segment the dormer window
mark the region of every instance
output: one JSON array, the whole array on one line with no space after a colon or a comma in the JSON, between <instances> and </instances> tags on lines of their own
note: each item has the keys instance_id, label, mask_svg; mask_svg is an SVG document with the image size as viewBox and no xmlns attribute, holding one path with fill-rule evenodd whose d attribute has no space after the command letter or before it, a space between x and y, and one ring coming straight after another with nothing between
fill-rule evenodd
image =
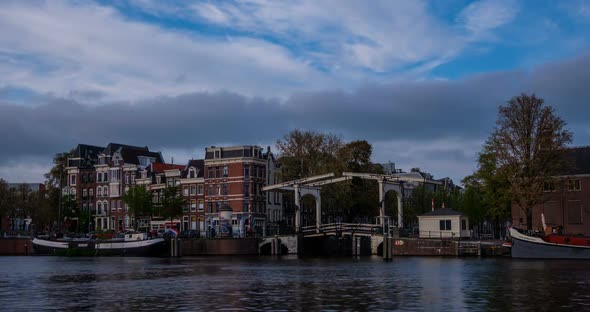
<instances>
[{"instance_id":1,"label":"dormer window","mask_svg":"<svg viewBox=\"0 0 590 312\"><path fill-rule=\"evenodd\" d=\"M194 178L196 177L196 173L194 168L190 168L189 171L189 178Z\"/></svg>"},{"instance_id":2,"label":"dormer window","mask_svg":"<svg viewBox=\"0 0 590 312\"><path fill-rule=\"evenodd\" d=\"M114 161L114 165L118 166L120 164L120 160L117 158L115 158Z\"/></svg>"},{"instance_id":3,"label":"dormer window","mask_svg":"<svg viewBox=\"0 0 590 312\"><path fill-rule=\"evenodd\" d=\"M220 150L216 150L215 152L214 150L214 158L219 159L217 158L221 158L220 155Z\"/></svg>"}]
</instances>

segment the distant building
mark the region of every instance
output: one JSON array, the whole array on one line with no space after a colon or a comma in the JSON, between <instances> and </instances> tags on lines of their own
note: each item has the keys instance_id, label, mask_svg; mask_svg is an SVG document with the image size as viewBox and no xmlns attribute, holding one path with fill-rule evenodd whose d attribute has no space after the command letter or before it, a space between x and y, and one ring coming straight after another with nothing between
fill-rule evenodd
<instances>
[{"instance_id":1,"label":"distant building","mask_svg":"<svg viewBox=\"0 0 590 312\"><path fill-rule=\"evenodd\" d=\"M468 218L458 211L448 208L440 208L419 216L418 215L419 229L419 238L466 238L470 237L469 224Z\"/></svg>"},{"instance_id":2,"label":"distant building","mask_svg":"<svg viewBox=\"0 0 590 312\"><path fill-rule=\"evenodd\" d=\"M28 231L33 221L30 216L23 213L23 207L13 207L11 210L15 212L17 216L5 215L4 216L0 215L0 230L19 231ZM24 191L25 192L39 192L40 194L44 194L46 189L45 184L37 183L7 183L8 188L12 191L16 192L19 194Z\"/></svg>"},{"instance_id":3,"label":"distant building","mask_svg":"<svg viewBox=\"0 0 590 312\"><path fill-rule=\"evenodd\" d=\"M576 147L568 149L566 157L570 160L572 165L571 169L563 172L551 183L547 183L544 188L543 197L543 203L535 206L532 211L532 228L536 230L542 230L542 226L541 213L543 213L547 226L554 227L562 227L564 232L568 234L586 234L590 233L590 147ZM519 227L526 228L526 217L519 207L513 204L512 209L512 221L514 226Z\"/></svg>"},{"instance_id":4,"label":"distant building","mask_svg":"<svg viewBox=\"0 0 590 312\"><path fill-rule=\"evenodd\" d=\"M269 224L276 225L283 219L283 206L282 208L283 197L281 192L276 192L271 191L265 192L266 198L266 217ZM282 169L280 165L275 158L274 154L271 152L270 147L267 147L267 151L264 155L264 159L266 160L266 184L271 185L281 183Z\"/></svg>"}]
</instances>

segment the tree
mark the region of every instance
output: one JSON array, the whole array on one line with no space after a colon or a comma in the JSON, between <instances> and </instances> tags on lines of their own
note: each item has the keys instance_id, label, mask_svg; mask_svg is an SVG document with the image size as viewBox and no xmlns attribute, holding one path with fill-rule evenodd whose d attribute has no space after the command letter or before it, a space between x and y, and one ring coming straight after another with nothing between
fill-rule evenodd
<instances>
[{"instance_id":1,"label":"tree","mask_svg":"<svg viewBox=\"0 0 590 312\"><path fill-rule=\"evenodd\" d=\"M483 154L491 157L490 161L497 167L497 174L505 178L509 182L511 198L526 216L528 229L532 229L532 208L543 201L543 186L554 177L560 174L568 165L565 155L566 147L572 140L572 133L565 128L566 122L556 115L554 109L550 106L545 105L543 99L525 93L513 98L504 105L500 106L495 130L486 142Z\"/></svg>"},{"instance_id":2,"label":"tree","mask_svg":"<svg viewBox=\"0 0 590 312\"><path fill-rule=\"evenodd\" d=\"M128 206L130 213L134 216L135 222L135 228L139 230L139 222L140 218L151 217L153 210L152 194L148 190L145 185L135 185L126 192L123 197L123 202Z\"/></svg>"},{"instance_id":3,"label":"tree","mask_svg":"<svg viewBox=\"0 0 590 312\"><path fill-rule=\"evenodd\" d=\"M10 207L13 206L12 199L10 195L10 190L8 184L2 179L0 179L0 227L3 223L1 219L8 216Z\"/></svg>"},{"instance_id":4,"label":"tree","mask_svg":"<svg viewBox=\"0 0 590 312\"><path fill-rule=\"evenodd\" d=\"M45 174L46 198L47 202L44 204L45 209L48 209L44 215L50 219L49 223L54 220L58 220L61 216L60 224L63 220L63 215L61 215L63 208L59 204L63 201L62 194L62 189L67 183L67 176L65 168L67 167L67 159L75 154L75 149L73 149L68 152L58 153L53 156L53 166L48 173Z\"/></svg>"},{"instance_id":5,"label":"tree","mask_svg":"<svg viewBox=\"0 0 590 312\"><path fill-rule=\"evenodd\" d=\"M183 207L187 204L184 198L180 195L180 191L179 187L173 186L169 186L164 189L162 194L161 207L162 208L161 213L164 218L169 218L172 225L173 218L177 217L181 215L183 211Z\"/></svg>"}]
</instances>

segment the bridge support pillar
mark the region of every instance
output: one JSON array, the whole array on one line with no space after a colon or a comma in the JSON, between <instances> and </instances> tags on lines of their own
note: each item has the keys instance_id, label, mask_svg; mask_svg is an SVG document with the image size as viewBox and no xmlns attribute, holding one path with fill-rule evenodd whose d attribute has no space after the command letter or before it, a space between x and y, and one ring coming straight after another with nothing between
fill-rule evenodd
<instances>
[{"instance_id":1,"label":"bridge support pillar","mask_svg":"<svg viewBox=\"0 0 590 312\"><path fill-rule=\"evenodd\" d=\"M320 233L321 221L321 197L318 193L318 195L315 200L316 202L316 233Z\"/></svg>"},{"instance_id":2,"label":"bridge support pillar","mask_svg":"<svg viewBox=\"0 0 590 312\"><path fill-rule=\"evenodd\" d=\"M299 185L296 184L292 187L294 188L295 206L295 225L296 233L300 233L300 213L301 215L300 208L300 198Z\"/></svg>"},{"instance_id":3,"label":"bridge support pillar","mask_svg":"<svg viewBox=\"0 0 590 312\"><path fill-rule=\"evenodd\" d=\"M403 206L402 195L401 193L397 193L397 197L398 215L398 228L403 228Z\"/></svg>"}]
</instances>

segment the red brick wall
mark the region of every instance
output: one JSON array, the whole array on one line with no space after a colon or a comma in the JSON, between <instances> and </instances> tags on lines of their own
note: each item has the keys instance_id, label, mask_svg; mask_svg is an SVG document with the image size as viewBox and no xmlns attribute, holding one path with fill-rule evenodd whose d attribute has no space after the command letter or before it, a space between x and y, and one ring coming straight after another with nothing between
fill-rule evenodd
<instances>
[{"instance_id":1,"label":"red brick wall","mask_svg":"<svg viewBox=\"0 0 590 312\"><path fill-rule=\"evenodd\" d=\"M0 256L11 255L29 255L33 253L32 244L31 240L28 238L0 238Z\"/></svg>"},{"instance_id":2,"label":"red brick wall","mask_svg":"<svg viewBox=\"0 0 590 312\"><path fill-rule=\"evenodd\" d=\"M544 203L537 205L533 208L533 230L542 230L541 212L545 215L546 222L548 226L563 226L566 234L586 234L590 233L590 177L577 177L574 179L580 179L581 183L581 191L568 191L567 184L567 179L562 180L556 187L556 192L544 192ZM568 206L574 201L578 201L581 205L581 223L573 223L569 216ZM512 208L513 224L518 227L526 228L526 217L516 204Z\"/></svg>"}]
</instances>

